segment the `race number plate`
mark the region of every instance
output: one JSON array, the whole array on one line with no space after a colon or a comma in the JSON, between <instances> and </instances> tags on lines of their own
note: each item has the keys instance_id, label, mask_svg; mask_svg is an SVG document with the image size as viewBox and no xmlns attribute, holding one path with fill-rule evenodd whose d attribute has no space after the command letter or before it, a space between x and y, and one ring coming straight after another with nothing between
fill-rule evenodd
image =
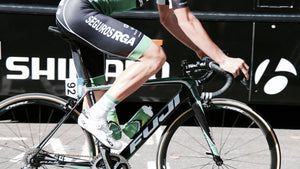
<instances>
[{"instance_id":1,"label":"race number plate","mask_svg":"<svg viewBox=\"0 0 300 169\"><path fill-rule=\"evenodd\" d=\"M66 79L65 82L65 95L69 97L77 99L78 98L82 97L83 93L84 95L83 79L82 78L74 79L76 78L72 78L70 79Z\"/></svg>"}]
</instances>

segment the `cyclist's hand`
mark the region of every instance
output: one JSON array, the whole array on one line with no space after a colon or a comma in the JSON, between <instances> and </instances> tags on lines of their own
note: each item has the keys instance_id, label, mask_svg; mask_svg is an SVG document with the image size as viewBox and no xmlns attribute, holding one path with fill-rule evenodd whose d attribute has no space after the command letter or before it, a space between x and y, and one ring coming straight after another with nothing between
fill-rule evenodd
<instances>
[{"instance_id":1,"label":"cyclist's hand","mask_svg":"<svg viewBox=\"0 0 300 169\"><path fill-rule=\"evenodd\" d=\"M239 58L234 58L228 57L224 62L219 64L221 68L230 73L235 77L239 76L240 74L240 72L242 72L247 80L249 79L249 75L248 70L249 72L249 67L245 62L245 61Z\"/></svg>"}]
</instances>

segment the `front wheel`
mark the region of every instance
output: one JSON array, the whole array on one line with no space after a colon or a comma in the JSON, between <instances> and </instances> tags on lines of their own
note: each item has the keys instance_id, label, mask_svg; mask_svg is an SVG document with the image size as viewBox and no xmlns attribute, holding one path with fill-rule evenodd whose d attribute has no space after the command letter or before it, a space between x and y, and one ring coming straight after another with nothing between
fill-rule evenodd
<instances>
[{"instance_id":1,"label":"front wheel","mask_svg":"<svg viewBox=\"0 0 300 169\"><path fill-rule=\"evenodd\" d=\"M267 122L254 111L246 105L237 101L226 99L213 99L209 105L204 105L205 115L207 119L213 139L223 161L222 165L218 166L215 162L205 139L201 128L196 121L192 108L186 110L167 127L162 136L157 155L157 169L170 169L227 168L232 168L279 169L281 159L279 143L274 132Z\"/></svg>"}]
</instances>

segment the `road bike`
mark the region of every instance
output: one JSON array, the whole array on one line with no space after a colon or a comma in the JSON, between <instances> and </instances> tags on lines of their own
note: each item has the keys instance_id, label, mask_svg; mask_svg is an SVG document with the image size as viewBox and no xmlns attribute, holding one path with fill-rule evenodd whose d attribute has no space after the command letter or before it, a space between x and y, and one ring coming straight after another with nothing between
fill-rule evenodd
<instances>
[{"instance_id":1,"label":"road bike","mask_svg":"<svg viewBox=\"0 0 300 169\"><path fill-rule=\"evenodd\" d=\"M232 168L279 169L281 164L281 156L279 142L271 126L255 111L242 102L230 99L217 97L227 91L232 84L233 78L230 74L221 69L218 65L207 57L195 63L182 62L183 76L148 80L143 86L153 87L160 86L176 86L177 90L171 95L169 101L157 110L151 118L134 136L123 148L120 152L114 152L103 145L89 133L78 126L76 122L81 109L80 104L86 95L93 104L94 102L93 90L107 90L111 85L93 85L81 60L81 53L77 43L67 38L55 27L49 27L50 31L67 40L71 47L72 54L79 78L83 78L84 92L82 96L77 99L65 99L49 94L35 93L21 94L6 99L0 102L0 159L0 168L20 168L24 169L41 168L81 168L104 169L131 169L129 161L160 126L163 130L157 150L156 161L156 168L160 169L209 168ZM226 81L221 88L213 92L208 92L203 89L203 85L217 73L225 77Z\"/></svg>"}]
</instances>

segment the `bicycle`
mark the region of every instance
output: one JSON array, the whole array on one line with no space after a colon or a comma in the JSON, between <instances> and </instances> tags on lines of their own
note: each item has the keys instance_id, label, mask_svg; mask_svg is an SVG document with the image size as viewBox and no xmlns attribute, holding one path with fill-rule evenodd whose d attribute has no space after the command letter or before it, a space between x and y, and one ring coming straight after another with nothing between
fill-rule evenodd
<instances>
[{"instance_id":1,"label":"bicycle","mask_svg":"<svg viewBox=\"0 0 300 169\"><path fill-rule=\"evenodd\" d=\"M180 88L163 107L137 132L129 143L120 153L114 153L86 131L81 129L76 122L77 118L80 113L79 105L86 94L94 102L92 90L107 90L111 85L93 86L80 59L80 50L74 41L66 39L71 46L73 58L78 72L78 76L84 78L85 94L76 100L72 99L66 100L49 94L33 93L16 95L0 102L0 150L6 154L0 155L0 168L20 168L24 169L37 168L60 168L127 169L131 168L128 161L160 126L165 126L157 150L156 165L157 169L192 168L264 168L279 169L281 162L280 146L272 127L258 114L244 103L234 100L216 97L224 93L230 87L233 77L225 72L212 61L206 58L194 64L189 64L185 60L182 64L184 76L149 80L143 85L147 86L160 85L175 85ZM200 86L211 79L215 72L226 77L226 82L223 87L214 92L199 91ZM50 31L62 37L67 38L55 27L49 27ZM53 119L59 119L58 123Z\"/></svg>"}]
</instances>

